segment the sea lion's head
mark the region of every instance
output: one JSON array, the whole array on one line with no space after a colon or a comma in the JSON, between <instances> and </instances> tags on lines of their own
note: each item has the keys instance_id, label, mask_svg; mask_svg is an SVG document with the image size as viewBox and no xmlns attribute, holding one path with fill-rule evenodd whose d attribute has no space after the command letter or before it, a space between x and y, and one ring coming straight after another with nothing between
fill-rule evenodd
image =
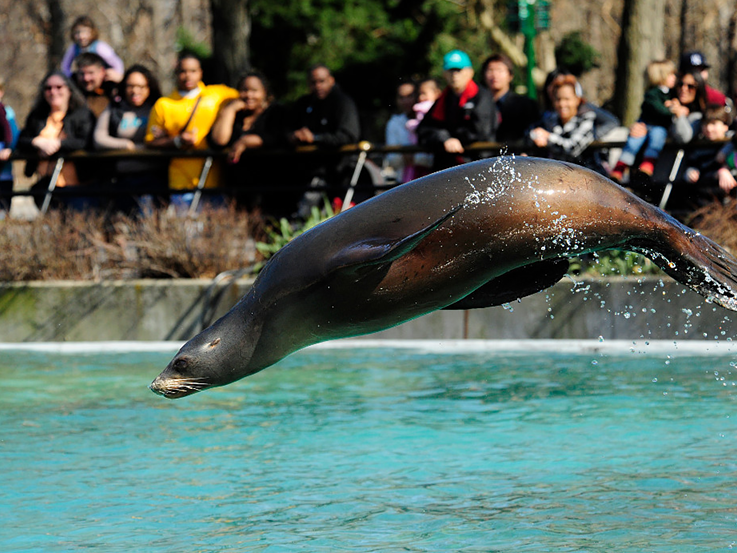
<instances>
[{"instance_id":1,"label":"sea lion's head","mask_svg":"<svg viewBox=\"0 0 737 553\"><path fill-rule=\"evenodd\" d=\"M313 328L309 325L301 325L294 321L305 321L309 318L303 313L295 313L293 308L299 301L265 302L262 295L256 292L257 285L255 283L250 292L232 309L220 319L184 344L167 366L149 387L154 392L167 398L173 399L187 396L206 389L226 385L265 369L289 354L315 341L301 339L302 333L298 327Z\"/></svg>"},{"instance_id":2,"label":"sea lion's head","mask_svg":"<svg viewBox=\"0 0 737 553\"><path fill-rule=\"evenodd\" d=\"M234 323L232 313L224 317L186 343L173 358L164 370L148 387L156 393L170 399L180 398L209 388L226 385L260 370L252 365L254 352L259 341L260 327L243 322L240 328Z\"/></svg>"}]
</instances>

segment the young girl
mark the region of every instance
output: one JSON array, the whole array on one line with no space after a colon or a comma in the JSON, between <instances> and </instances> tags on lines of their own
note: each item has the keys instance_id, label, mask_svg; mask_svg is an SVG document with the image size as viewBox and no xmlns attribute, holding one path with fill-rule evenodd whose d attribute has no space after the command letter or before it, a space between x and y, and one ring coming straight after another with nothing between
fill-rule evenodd
<instances>
[{"instance_id":1,"label":"young girl","mask_svg":"<svg viewBox=\"0 0 737 553\"><path fill-rule=\"evenodd\" d=\"M412 81L400 82L397 88L395 104L397 112L392 115L385 127L385 145L390 146L405 146L413 144L412 137L406 123L414 116L413 107L417 99L416 84ZM384 156L383 171L387 177L400 183L405 182L404 177L407 172L407 167L413 163L412 154L404 153L388 153Z\"/></svg>"},{"instance_id":2,"label":"young girl","mask_svg":"<svg viewBox=\"0 0 737 553\"><path fill-rule=\"evenodd\" d=\"M657 158L664 146L668 134L668 130L672 123L673 115L667 104L671 98L677 80L675 64L668 60L651 61L647 67L647 75L650 86L646 92L642 105L639 123L644 124L647 130L645 134L639 124L640 133L633 128L622 151L622 155L610 175L612 179L621 182L625 171L632 166L639 151L645 146L643 161L638 168L640 172L652 177Z\"/></svg>"},{"instance_id":3,"label":"young girl","mask_svg":"<svg viewBox=\"0 0 737 553\"><path fill-rule=\"evenodd\" d=\"M437 81L431 77L420 82L417 89L417 98L418 102L413 106L414 118L408 120L406 124L407 129L410 135L411 144L418 144L416 129L419 124L440 95L442 91ZM413 160L414 164L405 167L405 173L403 176L403 182L407 182L414 179L430 174L433 163L433 155L425 152L419 152L414 155Z\"/></svg>"},{"instance_id":4,"label":"young girl","mask_svg":"<svg viewBox=\"0 0 737 553\"><path fill-rule=\"evenodd\" d=\"M74 22L71 29L71 38L73 42L68 48L63 58L61 66L63 72L68 76L72 76L72 66L76 57L83 52L91 52L100 56L105 62L107 66L106 73L106 80L117 82L121 81L124 71L124 64L114 51L111 46L98 38L99 33L91 19L86 16L80 16Z\"/></svg>"}]
</instances>

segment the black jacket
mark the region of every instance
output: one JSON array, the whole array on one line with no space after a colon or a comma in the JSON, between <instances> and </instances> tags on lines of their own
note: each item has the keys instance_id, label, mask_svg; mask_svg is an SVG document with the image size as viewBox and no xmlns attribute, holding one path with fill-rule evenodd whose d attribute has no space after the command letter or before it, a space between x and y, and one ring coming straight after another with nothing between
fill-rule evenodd
<instances>
[{"instance_id":1,"label":"black jacket","mask_svg":"<svg viewBox=\"0 0 737 553\"><path fill-rule=\"evenodd\" d=\"M289 120L288 130L293 131L306 126L315 136L315 144L319 146L334 147L356 143L360 136L360 128L358 111L353 100L342 91L336 83L326 98L321 100L312 94L305 95L297 100L293 106Z\"/></svg>"},{"instance_id":2,"label":"black jacket","mask_svg":"<svg viewBox=\"0 0 737 553\"><path fill-rule=\"evenodd\" d=\"M531 98L514 93L510 91L503 95L496 103L497 108L500 114L501 121L496 132L496 140L500 142L506 142L523 141L529 128L540 119L541 114L537 102Z\"/></svg>"},{"instance_id":3,"label":"black jacket","mask_svg":"<svg viewBox=\"0 0 737 553\"><path fill-rule=\"evenodd\" d=\"M488 89L474 85L478 90L469 96L461 106L461 96L455 94L448 86L424 117L417 129L419 144L432 149L435 154L434 170L445 168L471 160L469 155L446 154L443 147L444 142L450 138L458 138L464 147L476 142L494 141L498 118L496 107L493 97Z\"/></svg>"},{"instance_id":4,"label":"black jacket","mask_svg":"<svg viewBox=\"0 0 737 553\"><path fill-rule=\"evenodd\" d=\"M285 111L283 105L276 103L272 103L258 116L249 130L243 131L243 122L246 115L244 111L241 111L236 114L230 139L226 147L231 147L237 140L246 135L258 135L263 141L263 148L274 148L287 145L284 139L285 117ZM212 142L208 136L210 147L217 149L221 147Z\"/></svg>"},{"instance_id":5,"label":"black jacket","mask_svg":"<svg viewBox=\"0 0 737 553\"><path fill-rule=\"evenodd\" d=\"M93 114L85 105L65 114L62 130L67 136L61 140L60 154L68 153L77 150L85 149L89 146L94 128L95 119ZM31 154L37 152L36 148L31 144L33 139L37 137L47 124L49 109L35 109L29 114L25 125L19 136L17 148L20 152ZM36 171L37 162L28 161L26 165L25 173L28 177Z\"/></svg>"},{"instance_id":6,"label":"black jacket","mask_svg":"<svg viewBox=\"0 0 737 553\"><path fill-rule=\"evenodd\" d=\"M84 106L66 114L63 121L63 132L67 135L61 142L60 152L65 153L86 148L89 144L94 126L94 117L88 108ZM29 115L18 139L18 148L26 153L34 153L35 149L30 142L37 137L46 125L49 113L48 109L33 110Z\"/></svg>"}]
</instances>

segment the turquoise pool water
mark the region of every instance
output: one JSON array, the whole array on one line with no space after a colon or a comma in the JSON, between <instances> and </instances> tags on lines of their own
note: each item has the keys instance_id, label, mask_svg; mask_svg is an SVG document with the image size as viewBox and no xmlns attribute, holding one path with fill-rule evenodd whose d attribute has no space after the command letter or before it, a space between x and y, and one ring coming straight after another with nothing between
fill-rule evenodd
<instances>
[{"instance_id":1,"label":"turquoise pool water","mask_svg":"<svg viewBox=\"0 0 737 553\"><path fill-rule=\"evenodd\" d=\"M58 353L8 350L0 352L0 476L0 551L251 551L262 552L407 551L539 552L544 551L683 552L728 550L737 542L737 432L735 355L726 353L691 354L667 346L645 355L623 348L619 354L531 351L501 352L494 349L437 344L432 350L380 347L307 350L239 383L172 402L156 396L146 388L173 352Z\"/></svg>"}]
</instances>

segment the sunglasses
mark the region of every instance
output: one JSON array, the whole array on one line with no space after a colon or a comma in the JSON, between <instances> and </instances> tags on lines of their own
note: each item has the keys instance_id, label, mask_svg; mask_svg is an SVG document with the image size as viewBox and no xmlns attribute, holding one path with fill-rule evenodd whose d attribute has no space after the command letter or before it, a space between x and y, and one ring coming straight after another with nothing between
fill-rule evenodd
<instances>
[{"instance_id":1,"label":"sunglasses","mask_svg":"<svg viewBox=\"0 0 737 553\"><path fill-rule=\"evenodd\" d=\"M681 82L680 82L676 84L678 88L686 87L689 90L696 90L697 86L697 85L689 83Z\"/></svg>"}]
</instances>

